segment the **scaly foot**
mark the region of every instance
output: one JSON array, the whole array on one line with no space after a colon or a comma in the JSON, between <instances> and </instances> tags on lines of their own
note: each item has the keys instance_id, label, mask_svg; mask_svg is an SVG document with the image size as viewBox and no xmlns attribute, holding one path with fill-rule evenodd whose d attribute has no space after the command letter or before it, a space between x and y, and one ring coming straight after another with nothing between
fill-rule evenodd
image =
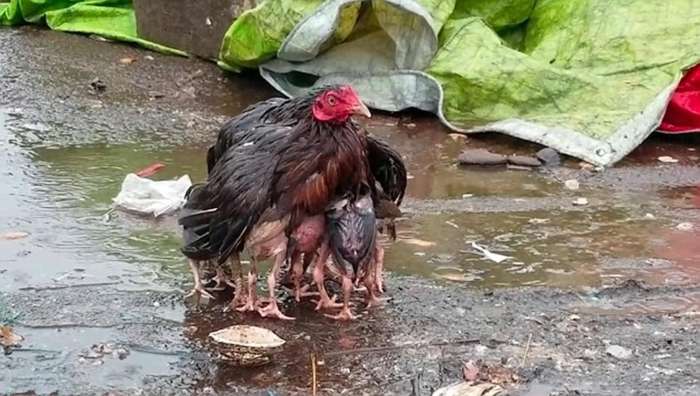
<instances>
[{"instance_id":1,"label":"scaly foot","mask_svg":"<svg viewBox=\"0 0 700 396\"><path fill-rule=\"evenodd\" d=\"M318 292L308 292L311 286L307 284L302 287L298 288L295 289L295 300L300 303L301 299L301 298L306 297L318 296L321 294Z\"/></svg>"},{"instance_id":2,"label":"scaly foot","mask_svg":"<svg viewBox=\"0 0 700 396\"><path fill-rule=\"evenodd\" d=\"M214 298L211 294L204 289L201 284L197 284L192 290L192 291L185 295L185 299L189 298L190 297L195 296L195 300L196 304L199 304L202 295L203 296L213 300Z\"/></svg>"},{"instance_id":3,"label":"scaly foot","mask_svg":"<svg viewBox=\"0 0 700 396\"><path fill-rule=\"evenodd\" d=\"M322 309L339 308L343 307L343 304L336 302L336 298L335 294L332 298L328 298L328 296L321 293L318 301L312 301L317 304L315 308L316 312Z\"/></svg>"},{"instance_id":4,"label":"scaly foot","mask_svg":"<svg viewBox=\"0 0 700 396\"><path fill-rule=\"evenodd\" d=\"M353 320L357 319L357 316L353 315L348 306L341 309L341 311L336 315L323 314L327 317L336 320L344 320L346 321Z\"/></svg>"},{"instance_id":5,"label":"scaly foot","mask_svg":"<svg viewBox=\"0 0 700 396\"><path fill-rule=\"evenodd\" d=\"M270 301L266 306L258 309L259 314L263 317L273 317L278 319L287 320L295 320L295 318L288 316L284 314L280 311L276 301L274 299Z\"/></svg>"}]
</instances>

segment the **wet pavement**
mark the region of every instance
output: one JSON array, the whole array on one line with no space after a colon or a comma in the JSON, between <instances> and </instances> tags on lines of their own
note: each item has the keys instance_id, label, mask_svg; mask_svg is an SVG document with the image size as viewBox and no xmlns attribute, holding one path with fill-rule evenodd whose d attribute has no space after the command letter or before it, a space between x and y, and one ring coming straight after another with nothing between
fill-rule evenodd
<instances>
[{"instance_id":1,"label":"wet pavement","mask_svg":"<svg viewBox=\"0 0 700 396\"><path fill-rule=\"evenodd\" d=\"M405 217L399 223L399 241L387 245L388 294L394 299L384 308L364 313L361 321L342 325L323 318L307 303L287 308L299 320L283 323L223 312L221 302L197 310L181 298L192 282L179 248L179 235L174 218L145 219L109 209L125 175L158 161L167 167L154 178L168 179L188 173L195 182L205 176L205 149L214 140L218 125L250 103L275 94L253 75L231 75L199 60L164 56L125 45L27 27L0 31L0 232L28 232L27 238L0 241L0 308L20 315L13 328L26 339L20 348L0 357L0 391L72 394L310 394L310 354L319 355L319 394L365 394L430 395L436 388L459 380L463 361L478 358L517 367L528 381L513 392L532 395L700 394L698 327L700 307L700 151L697 137L654 136L615 168L599 173L583 170L575 160L567 160L563 167L532 171L458 166L455 158L463 148L484 148L504 154L533 154L539 146L501 136L484 135L462 138L449 135L433 118L423 114L377 115L366 123L371 132L386 139L404 155L410 175ZM242 370L211 358L207 333L241 321L268 327L288 341L283 353L268 367ZM621 345L634 351L630 360L618 360L604 353L608 344ZM471 247L473 242L510 258L500 263L487 260ZM90 353L93 344L128 350L127 356ZM104 92L95 92L90 83L97 78L107 86ZM563 184L577 178L581 188L571 192ZM665 165L656 158L670 155L680 162ZM361 348L396 347L380 352ZM129 65L119 61L127 57L137 60ZM588 205L572 204L583 196Z\"/></svg>"}]
</instances>

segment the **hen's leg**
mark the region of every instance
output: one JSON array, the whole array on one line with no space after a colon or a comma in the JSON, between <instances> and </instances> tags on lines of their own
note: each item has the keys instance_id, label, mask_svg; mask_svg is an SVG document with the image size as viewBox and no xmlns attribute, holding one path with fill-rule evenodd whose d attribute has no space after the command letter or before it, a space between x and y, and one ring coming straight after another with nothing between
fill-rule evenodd
<instances>
[{"instance_id":1,"label":"hen's leg","mask_svg":"<svg viewBox=\"0 0 700 396\"><path fill-rule=\"evenodd\" d=\"M235 309L239 307L246 300L245 295L245 291L243 273L239 255L236 252L229 257L228 262L231 270L231 274L234 280L234 296L232 300L229 305L228 309Z\"/></svg>"},{"instance_id":2,"label":"hen's leg","mask_svg":"<svg viewBox=\"0 0 700 396\"><path fill-rule=\"evenodd\" d=\"M316 283L319 294L319 298L315 310L319 310L323 308L334 308L341 307L343 304L335 303L335 299L330 299L324 286L326 261L328 260L329 254L328 248L325 243L322 247L313 271L314 282Z\"/></svg>"},{"instance_id":3,"label":"hen's leg","mask_svg":"<svg viewBox=\"0 0 700 396\"><path fill-rule=\"evenodd\" d=\"M384 261L384 249L378 242L375 249L375 259L374 257L375 265L374 264L375 272L375 282L377 291L379 294L383 294L385 290L384 289L383 271Z\"/></svg>"},{"instance_id":4,"label":"hen's leg","mask_svg":"<svg viewBox=\"0 0 700 396\"><path fill-rule=\"evenodd\" d=\"M204 296L210 299L215 299L212 295L206 291L204 287L200 277L198 263L191 259L188 259L189 264L194 280L194 286L191 292L186 295L185 298L188 298L194 295L196 304L198 305L200 301L201 296Z\"/></svg>"},{"instance_id":5,"label":"hen's leg","mask_svg":"<svg viewBox=\"0 0 700 396\"><path fill-rule=\"evenodd\" d=\"M302 297L314 296L318 296L320 294L317 292L307 292L311 285L307 284L302 287L301 284L302 281L307 268L313 260L315 254L311 253L305 253L303 259L303 261L296 257L293 266L293 272L295 292L295 301L300 302Z\"/></svg>"},{"instance_id":6,"label":"hen's leg","mask_svg":"<svg viewBox=\"0 0 700 396\"><path fill-rule=\"evenodd\" d=\"M231 281L225 272L224 268L217 266L216 270L216 274L214 278L213 278L216 284L212 287L206 289L208 290L213 291L220 291L225 290L227 286L235 288L235 284Z\"/></svg>"},{"instance_id":7,"label":"hen's leg","mask_svg":"<svg viewBox=\"0 0 700 396\"><path fill-rule=\"evenodd\" d=\"M341 311L336 315L330 315L326 314L327 317L338 320L351 320L356 319L356 315L355 317L350 310L349 306L350 300L350 295L353 289L353 283L349 276L345 275L342 280L343 296L343 302Z\"/></svg>"},{"instance_id":8,"label":"hen's leg","mask_svg":"<svg viewBox=\"0 0 700 396\"><path fill-rule=\"evenodd\" d=\"M247 298L244 305L235 309L241 312L252 311L256 311L257 307L256 284L257 286L257 262L254 253L251 257L251 264L248 276L248 280L247 284L248 292Z\"/></svg>"},{"instance_id":9,"label":"hen's leg","mask_svg":"<svg viewBox=\"0 0 700 396\"><path fill-rule=\"evenodd\" d=\"M274 317L285 320L294 320L295 318L284 315L279 309L277 302L276 296L277 276L280 270L282 263L284 260L283 254L278 254L275 259L275 261L268 277L269 301L265 307L257 309L262 317Z\"/></svg>"}]
</instances>

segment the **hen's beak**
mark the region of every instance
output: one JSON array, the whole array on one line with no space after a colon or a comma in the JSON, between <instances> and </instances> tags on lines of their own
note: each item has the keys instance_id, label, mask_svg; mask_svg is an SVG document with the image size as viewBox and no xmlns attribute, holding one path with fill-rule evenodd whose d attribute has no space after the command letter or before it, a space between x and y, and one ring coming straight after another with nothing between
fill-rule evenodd
<instances>
[{"instance_id":1,"label":"hen's beak","mask_svg":"<svg viewBox=\"0 0 700 396\"><path fill-rule=\"evenodd\" d=\"M369 110L365 104L361 101L358 100L358 103L354 106L352 110L354 114L362 115L368 118L371 118L371 114Z\"/></svg>"}]
</instances>

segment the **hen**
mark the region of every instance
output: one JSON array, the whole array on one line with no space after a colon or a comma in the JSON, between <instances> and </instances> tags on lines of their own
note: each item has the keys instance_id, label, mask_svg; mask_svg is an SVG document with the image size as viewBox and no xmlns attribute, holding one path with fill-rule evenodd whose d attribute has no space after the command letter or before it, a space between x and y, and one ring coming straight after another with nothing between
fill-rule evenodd
<instances>
[{"instance_id":1,"label":"hen","mask_svg":"<svg viewBox=\"0 0 700 396\"><path fill-rule=\"evenodd\" d=\"M239 254L246 248L253 258L248 280L249 288L247 298L242 295L242 288L238 287L232 305L245 310L256 310L255 298L256 258L271 256L276 258L267 284L271 285L269 306L259 310L263 314L286 318L277 307L274 294L275 279L286 252L288 239L306 220L322 214L333 197L340 192L357 190L361 185L371 183L365 135L357 131L356 124L350 121L351 114L369 115L369 111L350 86L328 88L303 97L288 100L302 115L281 121L256 123L246 130L245 139L238 139L236 134L220 151L214 150L208 155L209 175L206 183L196 187L188 194L185 212L180 221L184 229L185 245L181 251L189 258L194 277L198 262L216 258L219 265L229 262L233 273L241 277ZM202 293L201 285L195 280L195 293ZM245 304L238 306L245 299Z\"/></svg>"}]
</instances>

